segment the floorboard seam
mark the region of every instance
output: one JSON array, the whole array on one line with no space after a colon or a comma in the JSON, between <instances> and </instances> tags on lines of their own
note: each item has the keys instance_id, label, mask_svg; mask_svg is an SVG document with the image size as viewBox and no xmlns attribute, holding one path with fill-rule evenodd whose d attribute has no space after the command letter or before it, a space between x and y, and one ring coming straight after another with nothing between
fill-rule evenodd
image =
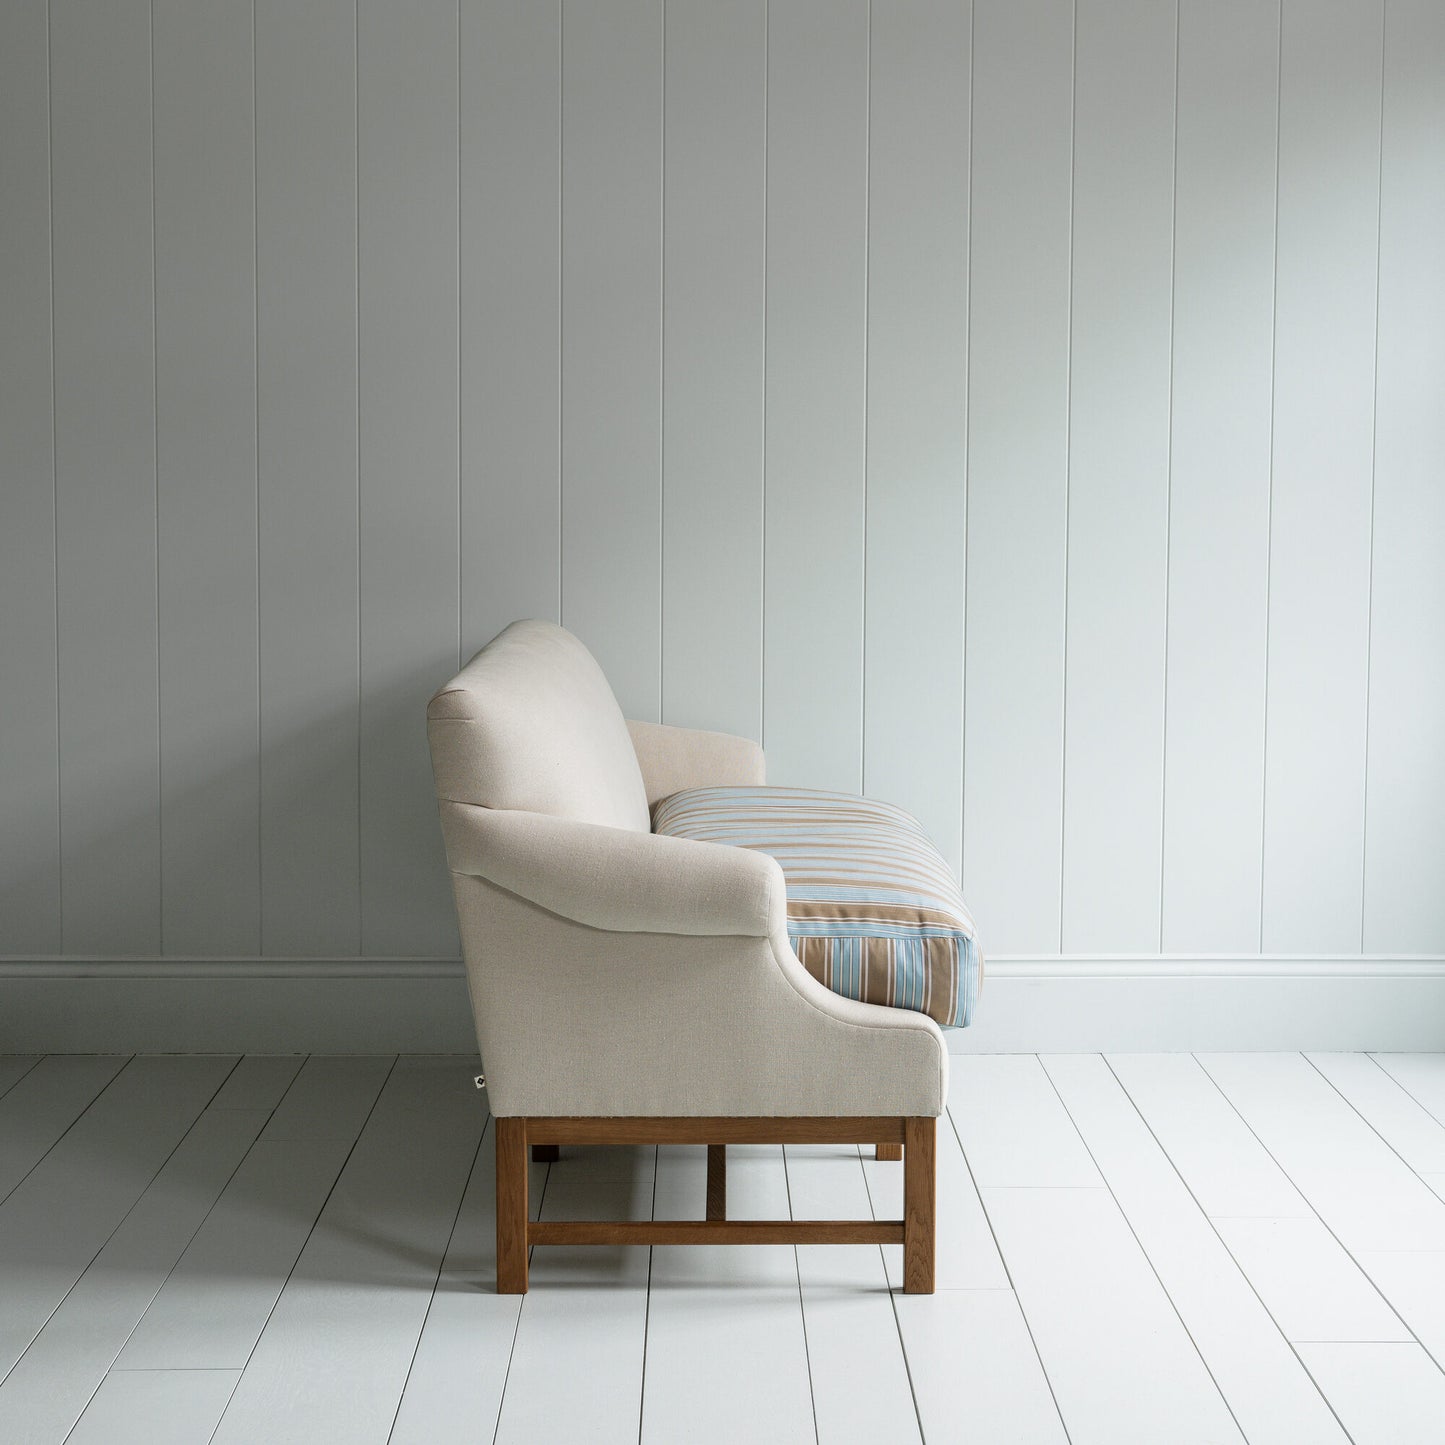
<instances>
[{"instance_id":1,"label":"floorboard seam","mask_svg":"<svg viewBox=\"0 0 1445 1445\"><path fill-rule=\"evenodd\" d=\"M510 1378L510 1373L515 1354L515 1349L528 1297L525 1293L520 1299L501 1389L498 1399L497 1415L493 1430L492 1441L496 1445L505 1408L506 1394ZM548 1163L543 1176L543 1184L538 1196L536 1217L540 1218L550 1177L552 1165ZM537 1246L528 1246L529 1269ZM529 1209L529 1219L532 1217Z\"/></svg>"},{"instance_id":2,"label":"floorboard seam","mask_svg":"<svg viewBox=\"0 0 1445 1445\"><path fill-rule=\"evenodd\" d=\"M6 1087L0 1090L0 1099L6 1095L27 1077L49 1056L43 1054L34 1057L32 1063Z\"/></svg>"},{"instance_id":3,"label":"floorboard seam","mask_svg":"<svg viewBox=\"0 0 1445 1445\"><path fill-rule=\"evenodd\" d=\"M805 1367L807 1371L810 1407L812 1415L815 1445L820 1445L815 1388L811 1363L811 1355L808 1338L805 1301L801 1277L801 1265L798 1253L798 1248L795 1244L792 1248L805 1359ZM783 1172L788 1205L788 1218L794 1220L794 1214L791 1196L791 1181L789 1175L787 1146L780 1146L783 1159Z\"/></svg>"},{"instance_id":4,"label":"floorboard seam","mask_svg":"<svg viewBox=\"0 0 1445 1445\"><path fill-rule=\"evenodd\" d=\"M1402 1089L1422 1110L1443 1127L1445 1127L1445 1119L1429 1104L1422 1100L1385 1065L1380 1062L1380 1056L1375 1053L1366 1052L1365 1057L1369 1058L1382 1072Z\"/></svg>"},{"instance_id":5,"label":"floorboard seam","mask_svg":"<svg viewBox=\"0 0 1445 1445\"><path fill-rule=\"evenodd\" d=\"M88 1100L65 1128L15 1183L0 1200L0 1207L9 1200L25 1181L44 1161L89 1111L126 1071L138 1056L131 1055L101 1088ZM38 1062L23 1078L39 1066Z\"/></svg>"},{"instance_id":6,"label":"floorboard seam","mask_svg":"<svg viewBox=\"0 0 1445 1445\"><path fill-rule=\"evenodd\" d=\"M1195 1061L1217 1090L1282 1174L1305 1200L1320 1224L1335 1241L1415 1343L1419 1344L1435 1366L1445 1374L1445 1367L1422 1342L1365 1269L1360 1264L1355 1255L1323 1217L1314 1202L1278 1159L1201 1061L1195 1055Z\"/></svg>"},{"instance_id":7,"label":"floorboard seam","mask_svg":"<svg viewBox=\"0 0 1445 1445\"><path fill-rule=\"evenodd\" d=\"M644 1430L647 1350L650 1322L650 1308L654 1249L649 1245L647 1280L644 1295L644 1324L638 1408L638 1440L641 1445ZM653 1188L649 1218L656 1220L655 1202L660 1159L660 1146L654 1146Z\"/></svg>"},{"instance_id":8,"label":"floorboard seam","mask_svg":"<svg viewBox=\"0 0 1445 1445\"><path fill-rule=\"evenodd\" d=\"M196 1112L195 1116L182 1132L172 1148L158 1164L131 1205L122 1215L98 1246L73 1283L47 1315L45 1320L32 1336L12 1366L0 1378L0 1387L10 1377L43 1331L82 1281L99 1256L122 1227L160 1174L203 1116L210 1103L245 1056L237 1056L231 1068L217 1084L212 1093ZM131 1065L139 1055L133 1055L65 1131L67 1135Z\"/></svg>"},{"instance_id":9,"label":"floorboard seam","mask_svg":"<svg viewBox=\"0 0 1445 1445\"><path fill-rule=\"evenodd\" d=\"M1180 1324L1189 1342L1246 1445L1247 1437L1231 1403L1219 1383L1209 1362L1200 1348L1172 1293L1160 1275L1157 1267L1140 1239L1132 1221L1120 1202L1104 1171L1047 1068L1040 1058L1040 1066L1064 1112L1109 1193L1114 1205Z\"/></svg>"},{"instance_id":10,"label":"floorboard seam","mask_svg":"<svg viewBox=\"0 0 1445 1445\"><path fill-rule=\"evenodd\" d=\"M242 1153L241 1157L201 1219L184 1244L170 1268L157 1286L145 1308L138 1317L112 1358L111 1363L103 1372L71 1426L72 1433L108 1377L113 1373L142 1373L143 1369L132 1369L118 1368L115 1363L123 1353L130 1340L142 1323L156 1299L174 1274L186 1252L219 1204L230 1186L259 1141L262 1133L299 1074L299 1069L275 1103L267 1113L255 1135ZM197 1118L197 1123L211 1107L209 1103ZM246 1056L242 1055L235 1068L239 1068L243 1064ZM175 1367L149 1367L154 1371ZM212 1095L212 1101L220 1093L219 1087L216 1095ZM83 1274L76 1287L85 1279ZM217 1368L215 1367L186 1367L190 1368ZM232 1076L228 1073L227 1080ZM224 1087L224 1080L220 1087Z\"/></svg>"},{"instance_id":11,"label":"floorboard seam","mask_svg":"<svg viewBox=\"0 0 1445 1445\"><path fill-rule=\"evenodd\" d=\"M1300 1055L1320 1077L1402 1163L1430 1192L1434 1191L1419 1171L1391 1142L1370 1119L1314 1062L1308 1052ZM1381 1067L1380 1072L1388 1080L1401 1090L1405 1097L1418 1105L1418 1101L1385 1070Z\"/></svg>"},{"instance_id":12,"label":"floorboard seam","mask_svg":"<svg viewBox=\"0 0 1445 1445\"><path fill-rule=\"evenodd\" d=\"M924 1440L924 1428L912 1368L898 1315L896 1295L889 1276L885 1247L879 1244L878 1252L885 1285L888 1290L891 1309L914 1409L920 1440ZM869 1181L869 1173L864 1162L864 1146L858 1145L856 1149L871 1217L876 1221L878 1214Z\"/></svg>"},{"instance_id":13,"label":"floorboard seam","mask_svg":"<svg viewBox=\"0 0 1445 1445\"><path fill-rule=\"evenodd\" d=\"M978 1184L951 1109L946 1109L945 1113L988 1228L1011 1292L1014 1297L1036 1358L1047 1386L1067 1442L1072 1445L1072 1438L1053 1383L1044 1361L1021 1297L1018 1293L981 1189Z\"/></svg>"},{"instance_id":14,"label":"floorboard seam","mask_svg":"<svg viewBox=\"0 0 1445 1445\"><path fill-rule=\"evenodd\" d=\"M1353 1444L1353 1439L1335 1409L1297 1349L1280 1325L1274 1313L1230 1248L1227 1240L1219 1230L1213 1217L1206 1211L1166 1147L1158 1137L1149 1121L1123 1081L1113 1068L1107 1055L1103 1055L1104 1062L1114 1076L1125 1096L1185 1189L1208 1224L1233 1264L1288 1348L1348 1440ZM1276 1216L1237 1216L1253 1218L1268 1218ZM1207 1079L1209 1074L1199 1066ZM1313 1213L1310 1217L1317 1218Z\"/></svg>"},{"instance_id":15,"label":"floorboard seam","mask_svg":"<svg viewBox=\"0 0 1445 1445\"><path fill-rule=\"evenodd\" d=\"M214 1439L221 1427L258 1347L307 1247L332 1196L345 1174L346 1169L398 1063L400 1056L394 1055L370 1108L358 1128L354 1139L314 1217L305 1237L245 1361L237 1375L237 1379L207 1443Z\"/></svg>"},{"instance_id":16,"label":"floorboard seam","mask_svg":"<svg viewBox=\"0 0 1445 1445\"><path fill-rule=\"evenodd\" d=\"M471 1181L486 1142L487 1132L492 1120L489 1113L484 1121L481 1135L459 1197L457 1207L447 1240L440 1253L437 1272L411 1355L388 1433L388 1445L394 1435L406 1392L436 1296L436 1292L445 1269L447 1256L456 1232Z\"/></svg>"}]
</instances>

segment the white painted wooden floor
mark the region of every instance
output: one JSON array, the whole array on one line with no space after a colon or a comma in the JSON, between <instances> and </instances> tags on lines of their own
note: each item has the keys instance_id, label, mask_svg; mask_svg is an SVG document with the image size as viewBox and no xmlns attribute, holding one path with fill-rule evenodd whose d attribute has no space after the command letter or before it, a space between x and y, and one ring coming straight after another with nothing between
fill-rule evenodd
<instances>
[{"instance_id":1,"label":"white painted wooden floor","mask_svg":"<svg viewBox=\"0 0 1445 1445\"><path fill-rule=\"evenodd\" d=\"M901 1295L897 1250L854 1247L536 1250L526 1300L492 1294L492 1150L473 1060L428 1058L0 1057L0 1442L193 1442L713 1442L1041 1442L1440 1445L1445 1426L1445 1055L1235 1055L957 1057L940 1144L939 1293ZM897 1216L903 1170L844 1148L732 1149L729 1205L737 1216ZM534 1197L546 1217L701 1217L704 1169L702 1149L566 1150L561 1164L534 1168Z\"/></svg>"}]
</instances>

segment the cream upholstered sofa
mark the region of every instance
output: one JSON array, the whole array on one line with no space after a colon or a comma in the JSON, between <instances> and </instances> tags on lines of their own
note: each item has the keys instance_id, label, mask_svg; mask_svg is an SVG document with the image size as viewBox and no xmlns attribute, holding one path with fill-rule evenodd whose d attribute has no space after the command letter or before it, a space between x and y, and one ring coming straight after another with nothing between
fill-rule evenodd
<instances>
[{"instance_id":1,"label":"cream upholstered sofa","mask_svg":"<svg viewBox=\"0 0 1445 1445\"><path fill-rule=\"evenodd\" d=\"M907 1290L932 1292L935 1121L946 1103L948 1064L942 1031L924 1014L851 1001L825 988L800 966L788 939L783 874L773 857L745 848L652 834L649 807L682 788L763 783L765 759L756 743L727 735L625 720L601 670L578 639L551 622L521 621L507 628L430 700L428 722L437 793L497 1146L497 1286L502 1293L526 1291L528 1243L903 1242ZM709 1145L706 1219L662 1222L528 1222L526 1149L581 1143L689 1142ZM905 1219L897 1221L728 1221L725 1216L725 1147L742 1142L848 1142L904 1149Z\"/></svg>"}]
</instances>

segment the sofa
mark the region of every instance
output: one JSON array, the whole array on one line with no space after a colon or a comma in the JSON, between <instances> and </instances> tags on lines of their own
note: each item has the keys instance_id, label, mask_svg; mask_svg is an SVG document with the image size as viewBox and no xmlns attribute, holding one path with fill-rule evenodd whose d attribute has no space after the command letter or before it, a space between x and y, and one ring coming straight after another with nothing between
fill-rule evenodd
<instances>
[{"instance_id":1,"label":"sofa","mask_svg":"<svg viewBox=\"0 0 1445 1445\"><path fill-rule=\"evenodd\" d=\"M843 998L804 969L789 939L786 880L777 859L754 849L660 834L651 825L656 804L693 788L758 788L765 784L764 752L747 738L625 719L601 669L579 639L554 623L530 619L510 625L430 699L428 727L439 811L497 1145L497 1291L526 1292L530 1246L551 1244L902 1243L906 1291L933 1292L936 1122L948 1098L948 1054L941 1028L925 1013ZM900 1220L730 1221L726 1216L726 1147L743 1143L843 1143L902 1149L906 1203ZM697 1219L653 1221L529 1221L527 1150L581 1144L685 1143L708 1146L707 1194Z\"/></svg>"}]
</instances>

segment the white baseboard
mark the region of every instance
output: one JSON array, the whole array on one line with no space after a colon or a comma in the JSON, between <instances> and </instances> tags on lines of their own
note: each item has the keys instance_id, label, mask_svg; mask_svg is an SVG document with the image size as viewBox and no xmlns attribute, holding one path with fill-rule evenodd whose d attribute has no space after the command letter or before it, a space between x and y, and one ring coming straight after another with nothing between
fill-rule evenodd
<instances>
[{"instance_id":1,"label":"white baseboard","mask_svg":"<svg viewBox=\"0 0 1445 1445\"><path fill-rule=\"evenodd\" d=\"M949 1035L953 1053L1109 1051L1117 1052L1311 1050L1445 1051L1445 957L1392 956L1312 958L1211 956L1102 957L1098 956L990 959L973 1027Z\"/></svg>"},{"instance_id":2,"label":"white baseboard","mask_svg":"<svg viewBox=\"0 0 1445 1445\"><path fill-rule=\"evenodd\" d=\"M990 959L974 1027L948 1035L953 1052L1320 1050L1445 1051L1445 957L1052 956ZM190 959L0 959L0 1052L184 1052L467 1053L476 1048L464 978L457 960Z\"/></svg>"},{"instance_id":3,"label":"white baseboard","mask_svg":"<svg viewBox=\"0 0 1445 1445\"><path fill-rule=\"evenodd\" d=\"M37 961L0 960L0 1052L246 1052L359 1054L396 1053L475 1053L476 1039L461 963L457 960L49 959Z\"/></svg>"}]
</instances>

